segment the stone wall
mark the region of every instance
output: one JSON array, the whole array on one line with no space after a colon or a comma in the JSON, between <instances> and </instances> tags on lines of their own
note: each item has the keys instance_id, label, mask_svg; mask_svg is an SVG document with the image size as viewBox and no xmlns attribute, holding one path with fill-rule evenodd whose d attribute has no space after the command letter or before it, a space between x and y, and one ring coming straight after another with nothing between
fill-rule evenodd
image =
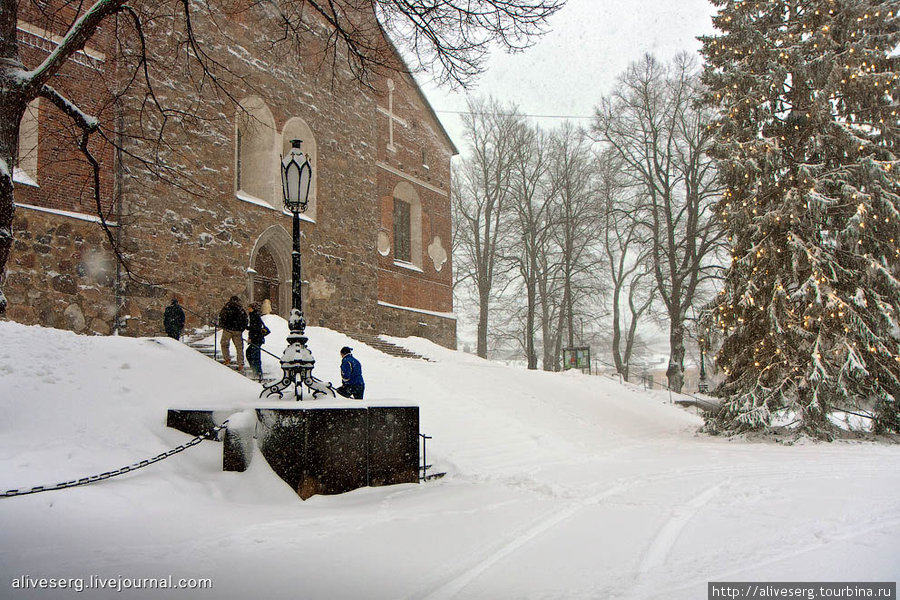
<instances>
[{"instance_id":1,"label":"stone wall","mask_svg":"<svg viewBox=\"0 0 900 600\"><path fill-rule=\"evenodd\" d=\"M114 287L116 267L114 258L104 235L97 224L80 219L19 207L16 212L13 227L15 242L8 266L5 290L9 300L8 317L18 322L67 329L82 333L111 334L116 312Z\"/></svg>"},{"instance_id":2,"label":"stone wall","mask_svg":"<svg viewBox=\"0 0 900 600\"><path fill-rule=\"evenodd\" d=\"M184 113L166 120L153 113L139 81L115 104L116 113L100 115L107 127L123 122L125 152L118 163L111 147L96 148L102 164L102 210L120 225L121 248L134 274L122 279L121 332L127 335L161 335L162 312L173 294L187 310L187 329L205 324L232 294L247 302L254 299L253 257L264 244L275 256L286 299L278 311L285 316L289 309L291 216L281 210L277 164L282 145L280 136L292 119L301 118L315 136L317 183L316 213L301 222L305 313L309 323L345 331L405 335L421 320L404 311L387 318L378 307L379 301L438 312L452 312L451 269L449 254L449 159L455 151L411 79L397 74L393 102L408 126L395 130L395 151L387 152L388 121L378 108L384 105L384 77L373 82L374 90L359 85L343 67L334 72L309 69L284 56L291 48L272 45L258 33L271 26L273 17L266 5L255 5L235 16L198 13L193 25L207 52L216 58L221 91L207 86L198 94L198 71L187 63L172 15L156 15L144 32L152 42L151 75L155 92L168 108ZM5 289L10 298L11 319L97 333L111 333L115 314L115 266L101 227L87 218L94 212L85 163L53 136L59 119L42 105L38 187L16 186L17 203L54 209L52 213L20 207L16 215L16 242ZM272 197L259 202L240 193L236 186L237 124L242 116L237 102L249 97L261 98L272 117ZM403 270L382 249L391 221L385 223L384 208L399 181L412 182L422 201L422 272ZM112 60L102 66L71 65L70 94L101 103L110 86ZM446 318L435 341L455 346ZM310 37L310 49L322 45L325 30ZM77 159L54 164L61 155ZM35 47L32 62L44 52Z\"/></svg>"},{"instance_id":3,"label":"stone wall","mask_svg":"<svg viewBox=\"0 0 900 600\"><path fill-rule=\"evenodd\" d=\"M349 331L373 328L371 316L377 297L374 255L376 220L375 168L369 152L375 146L372 98L354 84L337 80L341 94L332 94L330 77L322 80L289 62L277 67L280 58L258 34L260 23L244 15L244 19L226 21L231 37L227 46L216 44L217 37L209 33L208 51L229 70L242 76L228 85L231 98L261 97L274 118L273 139L278 139L288 120L299 116L316 135L318 192L315 222L305 219L301 225L306 317L309 323ZM237 106L220 95L207 98L175 97L170 100L204 116L202 120L169 130L163 159L189 184L180 189L146 175L126 178L122 185L129 253L150 281L165 282L166 290L181 297L183 305L198 313L217 312L231 294L249 302L253 295L250 283L251 256L261 237L274 228L280 231L278 249L287 272L279 274L288 281L291 217L280 209L280 199L266 197L267 203L247 201L237 193L235 171ZM173 57L169 61L164 47L156 58L175 66L158 74L157 87L174 91L191 85ZM150 315L149 304L163 305L153 297L135 300L143 316ZM277 177L280 146L271 150L272 174ZM203 37L214 24L205 19L195 24ZM141 165L126 160L125 170L140 174ZM152 322L132 331L143 334L153 329ZM273 178L271 188L277 192L280 182ZM286 315L290 306L281 306L281 315Z\"/></svg>"}]
</instances>

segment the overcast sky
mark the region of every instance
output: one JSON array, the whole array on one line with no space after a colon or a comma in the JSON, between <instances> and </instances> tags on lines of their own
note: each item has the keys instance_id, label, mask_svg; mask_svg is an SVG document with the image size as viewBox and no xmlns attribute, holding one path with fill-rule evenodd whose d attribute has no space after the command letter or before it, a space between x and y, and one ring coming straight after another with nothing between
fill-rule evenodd
<instances>
[{"instance_id":1,"label":"overcast sky","mask_svg":"<svg viewBox=\"0 0 900 600\"><path fill-rule=\"evenodd\" d=\"M665 62L681 51L696 53L700 46L696 36L714 33L711 20L716 11L708 0L570 0L550 21L550 31L528 50L513 56L495 51L488 63L486 72L478 79L476 87L467 93L482 96L491 95L505 103L515 103L524 114L590 117L601 96L612 91L618 77L630 64L649 52ZM419 80L432 106L461 153L467 153L461 117L452 111L466 111L466 93L449 91L429 84L423 75ZM474 338L474 322L457 305L459 346ZM544 117L534 121L547 128L559 125L563 119ZM571 119L578 125L588 125L589 118Z\"/></svg>"},{"instance_id":2,"label":"overcast sky","mask_svg":"<svg viewBox=\"0 0 900 600\"><path fill-rule=\"evenodd\" d=\"M617 76L647 51L665 62L682 50L696 53L700 45L695 37L713 32L711 18L716 10L708 0L570 0L550 21L550 31L528 50L514 56L495 51L489 61L486 73L481 76L471 94L483 96L491 95L505 103L514 102L525 114L589 117L600 96L611 91ZM465 111L467 94L438 88L419 77L426 95L461 153L465 152L466 145L460 116L447 111ZM538 123L551 128L563 121L557 118L541 118ZM587 119L572 119L579 124L587 124Z\"/></svg>"}]
</instances>

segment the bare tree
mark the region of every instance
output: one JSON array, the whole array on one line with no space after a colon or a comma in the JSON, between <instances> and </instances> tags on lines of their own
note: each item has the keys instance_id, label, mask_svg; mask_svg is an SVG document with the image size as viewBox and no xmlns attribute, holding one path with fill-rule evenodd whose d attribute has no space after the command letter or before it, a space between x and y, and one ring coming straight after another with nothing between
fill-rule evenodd
<instances>
[{"instance_id":1,"label":"bare tree","mask_svg":"<svg viewBox=\"0 0 900 600\"><path fill-rule=\"evenodd\" d=\"M501 263L501 251L506 246L505 237L510 233L508 229L512 166L516 138L522 119L515 107L506 107L494 100L470 99L468 110L464 118L471 154L464 162L459 174L464 182L464 186L459 186L453 198L453 214L455 234L456 258L455 272L458 283L467 283L473 286L477 295L479 310L477 329L477 355L487 357L488 328L490 303L499 294L498 281L509 267Z\"/></svg>"},{"instance_id":2,"label":"bare tree","mask_svg":"<svg viewBox=\"0 0 900 600\"><path fill-rule=\"evenodd\" d=\"M560 367L561 355L561 330L556 327L563 310L562 294L564 277L560 249L555 242L555 235L546 240L544 247L537 257L539 265L538 292L541 311L542 365L544 371L558 371ZM548 219L549 232L553 233L554 221Z\"/></svg>"},{"instance_id":3,"label":"bare tree","mask_svg":"<svg viewBox=\"0 0 900 600\"><path fill-rule=\"evenodd\" d=\"M14 169L18 163L20 123L30 102L41 96L68 118L77 133L77 146L94 174L95 197L100 198L99 164L93 153L92 138L97 137L116 145L118 134L86 107L82 99L65 95L62 74L67 62L95 38L115 28L121 43L117 74L126 85L142 80L146 85L143 110L138 111L139 118L147 119L145 126L161 135L171 114L155 91L148 72L148 47L164 37L180 37L180 47L199 73L197 93L228 93L221 76L224 70L192 27L197 11L226 17L244 10L261 9L274 14L281 27L272 37L272 44L291 44L299 53L311 36L321 38L316 47L321 65L346 66L357 80L368 86L373 73L385 70L405 70L385 36L386 30L403 50L434 71L438 79L465 86L482 70L484 57L494 42L510 50L525 47L546 27L547 19L564 5L564 0L447 0L442 2L379 0L278 0L246 3L217 0L200 4L184 0L162 0L156 3L129 4L124 0L97 0L79 3L73 0L0 0L0 285L4 276L13 243ZM58 41L39 64L24 65L17 35L17 22L24 16L35 17ZM179 15L172 22L176 28L157 38L151 35L153 14ZM7 302L0 287L0 313L5 312ZM143 159L159 171L152 152ZM110 243L115 247L115 238L107 228Z\"/></svg>"},{"instance_id":4,"label":"bare tree","mask_svg":"<svg viewBox=\"0 0 900 600\"><path fill-rule=\"evenodd\" d=\"M593 251L597 221L597 212L592 191L592 158L588 143L582 132L568 122L552 133L549 160L549 175L551 192L553 230L559 250L561 294L560 305L554 334L554 350L557 357L561 352L564 332L568 332L566 341L569 346L574 346L576 306L590 294L599 288L589 280L598 276L599 263Z\"/></svg>"},{"instance_id":5,"label":"bare tree","mask_svg":"<svg viewBox=\"0 0 900 600\"><path fill-rule=\"evenodd\" d=\"M549 221L551 206L546 195L546 177L548 165L545 159L547 140L543 131L522 123L518 129L513 150L511 192L513 198L511 209L514 214L513 225L515 239L510 248L511 252L506 258L515 265L524 291L525 300L524 313L520 320L521 342L526 357L528 369L537 369L538 360L536 340L539 316L539 296L538 283L542 276L540 256L546 251L552 232L552 225Z\"/></svg>"},{"instance_id":6,"label":"bare tree","mask_svg":"<svg viewBox=\"0 0 900 600\"><path fill-rule=\"evenodd\" d=\"M611 343L614 365L627 382L630 376L631 360L635 350L638 323L650 308L656 295L656 290L647 280L652 279L652 268L650 264L650 246L647 239L641 235L640 221L636 216L637 208L641 205L640 192L630 188L621 182L622 161L609 148L598 156L598 187L597 192L600 204L601 229L605 256L612 288L611 306L612 328ZM628 315L624 315L623 296L626 295Z\"/></svg>"},{"instance_id":7,"label":"bare tree","mask_svg":"<svg viewBox=\"0 0 900 600\"><path fill-rule=\"evenodd\" d=\"M598 140L609 145L620 157L632 184L641 188L647 201L639 213L643 228L649 233L653 271L659 295L664 304L669 323L670 358L667 373L669 388L680 392L683 385L685 347L684 341L686 316L702 283L718 266L710 263L725 234L713 214L712 205L721 190L706 151L711 143L710 116L706 110L698 107L701 90L693 61L686 55L678 56L670 66L662 65L649 55L633 65L619 78L619 88L609 97L604 98L597 110L592 130Z\"/></svg>"}]
</instances>

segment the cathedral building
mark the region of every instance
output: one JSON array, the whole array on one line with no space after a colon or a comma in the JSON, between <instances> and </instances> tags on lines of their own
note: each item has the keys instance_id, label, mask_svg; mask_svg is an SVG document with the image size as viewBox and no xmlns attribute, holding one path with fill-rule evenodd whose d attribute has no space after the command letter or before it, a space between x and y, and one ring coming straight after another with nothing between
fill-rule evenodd
<instances>
[{"instance_id":1,"label":"cathedral building","mask_svg":"<svg viewBox=\"0 0 900 600\"><path fill-rule=\"evenodd\" d=\"M269 300L274 312L287 317L291 300L291 214L282 208L280 159L298 138L313 167L309 209L300 216L304 312L309 324L354 333L422 336L449 347L456 347L456 326L452 300L450 161L457 151L414 79L401 69L379 72L363 86L339 60L328 65L314 59L330 35L324 22L310 28L307 54L287 44L274 45L259 32L277 30L277 18L263 2L237 14L199 16L192 25L211 66L208 72L198 68L174 16L146 20L149 76L131 77L136 59L134 34L122 23L107 24L69 63L53 85L100 119L105 138L96 134L89 147L99 166L96 172L78 147L69 119L43 98L32 103L22 122L16 178L15 242L4 287L12 320L98 334L161 335L164 305L175 295L188 312L187 328L205 325L232 294L247 302ZM19 15L19 44L26 67L37 65L62 35L40 13Z\"/></svg>"}]
</instances>

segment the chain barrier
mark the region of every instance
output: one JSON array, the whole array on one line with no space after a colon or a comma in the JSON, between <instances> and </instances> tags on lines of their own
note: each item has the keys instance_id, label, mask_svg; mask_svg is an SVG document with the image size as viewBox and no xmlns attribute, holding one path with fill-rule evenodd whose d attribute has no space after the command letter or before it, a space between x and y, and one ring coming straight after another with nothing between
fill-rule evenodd
<instances>
[{"instance_id":1,"label":"chain barrier","mask_svg":"<svg viewBox=\"0 0 900 600\"><path fill-rule=\"evenodd\" d=\"M0 497L11 497L58 490L85 485L108 479L146 467L170 457L198 444L205 439L213 438L216 434L227 426L227 418L223 423L203 434L196 436L191 440L153 458L143 460L128 466L112 471L108 471L100 474L60 483L52 486L36 486L29 489L11 489L1 493Z\"/></svg>"}]
</instances>

